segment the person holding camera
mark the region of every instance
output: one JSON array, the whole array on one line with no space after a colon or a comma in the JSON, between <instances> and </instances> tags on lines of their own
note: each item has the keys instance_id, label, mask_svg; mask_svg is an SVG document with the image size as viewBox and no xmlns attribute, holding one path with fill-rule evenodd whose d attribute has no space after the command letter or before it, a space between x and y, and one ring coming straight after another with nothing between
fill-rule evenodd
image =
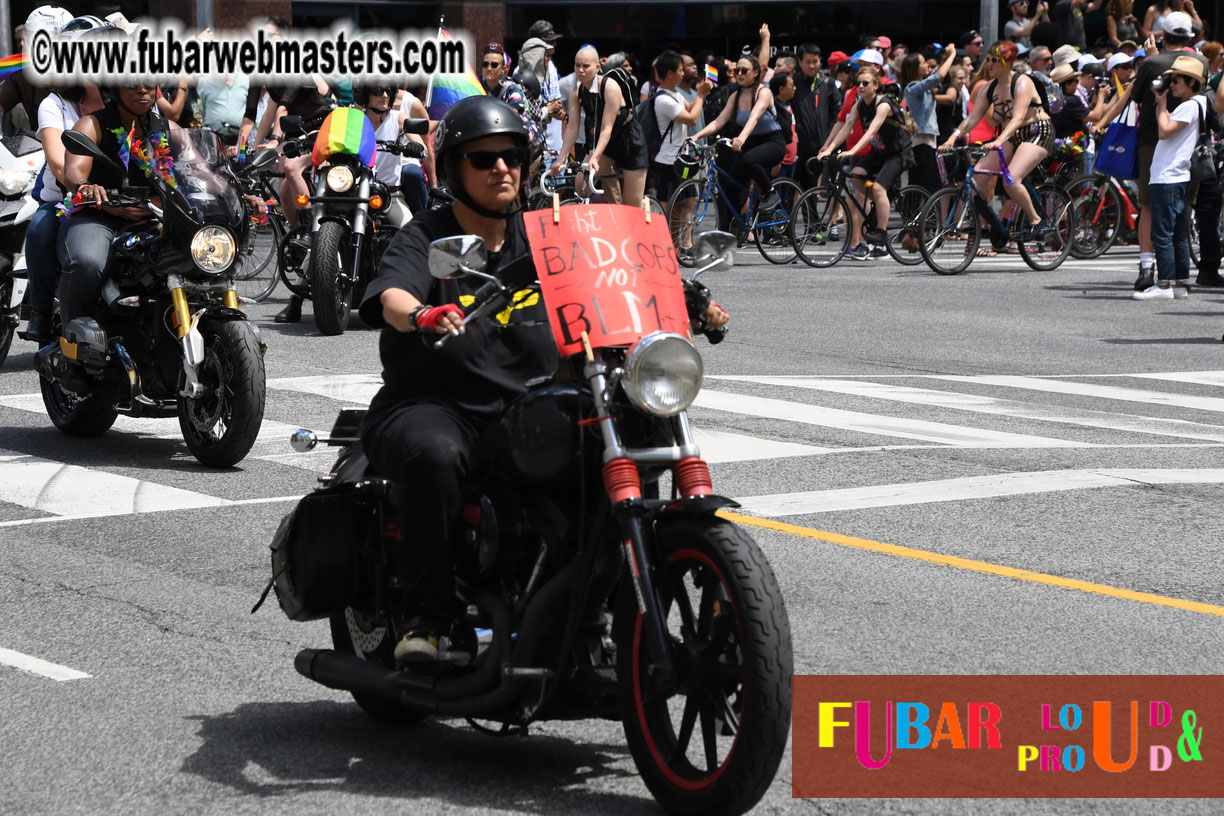
<instances>
[{"instance_id":1,"label":"person holding camera","mask_svg":"<svg viewBox=\"0 0 1224 816\"><path fill-rule=\"evenodd\" d=\"M1181 299L1188 296L1187 282L1191 263L1186 213L1187 191L1191 179L1190 172L1191 159L1198 141L1200 123L1207 115L1206 99L1198 93L1206 81L1206 70L1202 63L1193 57L1187 55L1177 57L1170 68L1150 87L1156 102L1155 113L1159 140L1154 150L1148 191L1151 213L1151 239L1156 261L1158 279L1156 283L1131 295L1135 300L1164 300ZM1171 114L1166 107L1169 95L1180 102Z\"/></svg>"}]
</instances>

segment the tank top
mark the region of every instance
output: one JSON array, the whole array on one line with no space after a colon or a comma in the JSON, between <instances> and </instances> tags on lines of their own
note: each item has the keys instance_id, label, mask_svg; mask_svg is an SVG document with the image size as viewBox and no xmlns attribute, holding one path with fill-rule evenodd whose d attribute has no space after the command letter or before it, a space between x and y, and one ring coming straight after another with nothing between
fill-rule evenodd
<instances>
[{"instance_id":1,"label":"tank top","mask_svg":"<svg viewBox=\"0 0 1224 816\"><path fill-rule=\"evenodd\" d=\"M120 121L118 103L112 100L103 108L93 114L99 121L101 132L99 146L103 153L121 163L120 143L126 141L130 128L123 126ZM124 171L106 166L101 162L94 161L88 181L112 189L118 189L124 181ZM169 132L169 122L155 107L143 118L142 125L144 132L133 134L133 140L138 139L147 146L150 136ZM129 184L148 187L149 182L135 155L129 155L126 179Z\"/></svg>"},{"instance_id":2,"label":"tank top","mask_svg":"<svg viewBox=\"0 0 1224 816\"><path fill-rule=\"evenodd\" d=\"M400 155L384 150L380 147L376 150L375 157L374 176L380 182L389 185L398 187L400 182ZM391 106L383 122L375 131L375 137L377 141L395 141L398 137L400 132L399 121L399 109Z\"/></svg>"},{"instance_id":3,"label":"tank top","mask_svg":"<svg viewBox=\"0 0 1224 816\"><path fill-rule=\"evenodd\" d=\"M767 116L763 114L757 121L752 132L749 136L765 136L776 132L780 132L781 128L777 120L775 109L772 105L766 112ZM741 129L746 125L752 110L741 110L738 106L738 99L742 89L736 92L736 123ZM756 97L762 88L758 88L753 94L753 106L755 106Z\"/></svg>"},{"instance_id":4,"label":"tank top","mask_svg":"<svg viewBox=\"0 0 1224 816\"><path fill-rule=\"evenodd\" d=\"M873 138L871 148L887 154L899 152L901 148L901 128L888 124L886 119L885 124L881 126ZM858 103L859 124L865 134L875 118L879 104L889 105L890 109L889 116L895 116L895 112L888 101L878 92L869 106L860 96Z\"/></svg>"}]
</instances>

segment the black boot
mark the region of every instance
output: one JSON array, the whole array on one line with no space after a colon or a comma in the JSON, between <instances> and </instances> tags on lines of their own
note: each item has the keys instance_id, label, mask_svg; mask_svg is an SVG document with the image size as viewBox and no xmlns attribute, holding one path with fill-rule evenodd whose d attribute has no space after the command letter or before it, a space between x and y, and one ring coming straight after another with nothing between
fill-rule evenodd
<instances>
[{"instance_id":1,"label":"black boot","mask_svg":"<svg viewBox=\"0 0 1224 816\"><path fill-rule=\"evenodd\" d=\"M296 295L292 295L288 304L282 311L275 315L274 322L279 324L300 322L302 314L302 307L303 299Z\"/></svg>"},{"instance_id":2,"label":"black boot","mask_svg":"<svg viewBox=\"0 0 1224 816\"><path fill-rule=\"evenodd\" d=\"M36 342L40 347L52 341L52 337L50 329L51 323L50 315L44 311L33 311L25 332L26 339Z\"/></svg>"},{"instance_id":3,"label":"black boot","mask_svg":"<svg viewBox=\"0 0 1224 816\"><path fill-rule=\"evenodd\" d=\"M1134 291L1140 291L1144 290L1155 284L1155 274L1156 270L1154 265L1141 265L1139 275L1134 284Z\"/></svg>"}]
</instances>

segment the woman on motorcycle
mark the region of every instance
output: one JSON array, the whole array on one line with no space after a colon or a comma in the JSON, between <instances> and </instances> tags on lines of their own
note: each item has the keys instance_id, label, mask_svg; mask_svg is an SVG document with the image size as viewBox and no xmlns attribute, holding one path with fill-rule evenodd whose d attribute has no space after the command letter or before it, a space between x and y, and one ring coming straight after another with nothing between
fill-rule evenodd
<instances>
[{"instance_id":1,"label":"woman on motorcycle","mask_svg":"<svg viewBox=\"0 0 1224 816\"><path fill-rule=\"evenodd\" d=\"M396 569L403 591L400 606L408 628L394 651L397 661L437 659L439 635L447 635L454 616L455 586L450 546L464 479L469 471L477 439L524 390L526 380L553 373L559 361L541 298L528 288L536 278L521 214L515 207L529 157L529 134L517 112L492 96L463 99L448 111L435 132L435 159L440 179L454 195L455 204L421 214L399 231L384 254L377 277L367 290L359 315L370 325L382 328L380 343L384 385L371 404L360 436L373 468L396 483L399 529L404 542ZM469 233L483 238L489 256L486 271L523 292L502 323L500 319L481 320L463 328L463 303L483 284L477 279L436 280L429 274L429 244L436 239ZM439 336L455 334L440 351L432 347Z\"/></svg>"},{"instance_id":2,"label":"woman on motorcycle","mask_svg":"<svg viewBox=\"0 0 1224 816\"><path fill-rule=\"evenodd\" d=\"M179 128L155 110L155 84L147 81L130 81L113 90L106 105L94 114L83 116L72 128L95 142L108 157L127 170L116 169L86 156L66 155L64 175L74 206L63 229L59 258L63 272L59 286L61 321L65 328L73 318L90 316L101 292L113 237L149 215L144 207L118 207L108 204L107 189L117 189L126 183L147 188L149 173L159 172L157 153L166 149L169 130Z\"/></svg>"}]
</instances>

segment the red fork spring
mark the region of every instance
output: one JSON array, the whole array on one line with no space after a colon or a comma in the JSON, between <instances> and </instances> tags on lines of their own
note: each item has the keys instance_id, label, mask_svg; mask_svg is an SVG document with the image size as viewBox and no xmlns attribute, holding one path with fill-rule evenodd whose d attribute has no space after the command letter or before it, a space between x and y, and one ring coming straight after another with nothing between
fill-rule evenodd
<instances>
[{"instance_id":1,"label":"red fork spring","mask_svg":"<svg viewBox=\"0 0 1224 816\"><path fill-rule=\"evenodd\" d=\"M638 499L642 497L640 479L636 464L628 458L618 458L610 461L603 466L603 478L606 491L613 506L628 499Z\"/></svg>"},{"instance_id":2,"label":"red fork spring","mask_svg":"<svg viewBox=\"0 0 1224 816\"><path fill-rule=\"evenodd\" d=\"M697 457L689 457L680 461L675 467L674 472L680 495L686 497L705 496L713 494L712 482L707 463Z\"/></svg>"}]
</instances>

